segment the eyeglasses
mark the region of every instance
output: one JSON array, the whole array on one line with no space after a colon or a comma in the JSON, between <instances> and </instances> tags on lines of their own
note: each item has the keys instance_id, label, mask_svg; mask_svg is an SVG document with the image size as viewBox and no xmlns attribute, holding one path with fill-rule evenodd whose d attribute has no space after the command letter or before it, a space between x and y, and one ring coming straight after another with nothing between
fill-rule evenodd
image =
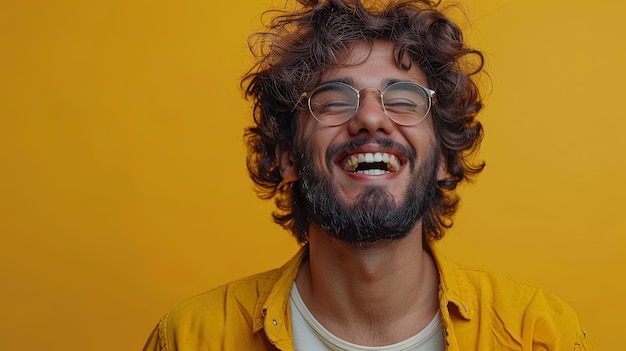
<instances>
[{"instance_id":1,"label":"eyeglasses","mask_svg":"<svg viewBox=\"0 0 626 351\"><path fill-rule=\"evenodd\" d=\"M366 88L359 90L345 83L339 82L330 82L319 86L311 91L302 93L300 100L307 98L307 102L310 113L319 123L329 126L338 126L351 120L357 113L360 103L360 93L365 90L380 91L381 108L390 119L399 125L408 126L416 124L424 120L430 111L435 95L435 91L412 82L398 82L391 84L381 91L376 89Z\"/></svg>"}]
</instances>

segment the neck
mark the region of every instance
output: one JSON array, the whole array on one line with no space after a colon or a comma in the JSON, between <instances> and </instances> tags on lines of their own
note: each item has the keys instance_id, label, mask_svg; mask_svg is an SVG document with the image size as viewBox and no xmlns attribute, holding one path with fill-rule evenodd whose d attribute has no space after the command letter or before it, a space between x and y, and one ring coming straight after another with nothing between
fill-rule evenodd
<instances>
[{"instance_id":1,"label":"neck","mask_svg":"<svg viewBox=\"0 0 626 351\"><path fill-rule=\"evenodd\" d=\"M309 239L309 258L301 267L296 283L306 305L319 322L335 335L343 339L357 344L375 346L387 345L401 341L416 334L430 322L438 310L438 278L437 269L432 258L422 247L421 225L418 225L415 231L402 240L392 241L383 241L361 245L348 245L329 237L324 232L312 230Z\"/></svg>"}]
</instances>

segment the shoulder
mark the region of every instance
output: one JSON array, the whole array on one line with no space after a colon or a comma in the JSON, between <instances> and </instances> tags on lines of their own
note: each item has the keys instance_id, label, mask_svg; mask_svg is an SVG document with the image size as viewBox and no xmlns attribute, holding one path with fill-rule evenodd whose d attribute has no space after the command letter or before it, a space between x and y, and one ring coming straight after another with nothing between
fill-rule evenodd
<instances>
[{"instance_id":1,"label":"shoulder","mask_svg":"<svg viewBox=\"0 0 626 351\"><path fill-rule=\"evenodd\" d=\"M475 308L476 315L480 320L482 324L497 325L502 327L501 334L511 334L515 329L522 332L517 337L525 344L541 345L551 349L561 349L564 344L571 348L576 345L589 345L585 333L581 326L577 315L571 305L549 291L524 283L515 280L500 274L473 268L458 266L458 273L463 276L467 283L466 287Z\"/></svg>"},{"instance_id":2,"label":"shoulder","mask_svg":"<svg viewBox=\"0 0 626 351\"><path fill-rule=\"evenodd\" d=\"M439 271L441 288L450 301L460 304L465 313L463 313L465 318L470 319L472 314L493 310L497 312L511 312L518 316L522 313L530 313L537 309L558 312L573 311L569 305L555 295L534 286L517 281L501 274L462 265L447 259L439 250L437 246L431 244L430 246Z\"/></svg>"},{"instance_id":3,"label":"shoulder","mask_svg":"<svg viewBox=\"0 0 626 351\"><path fill-rule=\"evenodd\" d=\"M270 313L278 319L286 313L290 291L302 260L308 253L308 247L304 246L282 267L231 282L196 296L181 303L162 318L148 340L144 349L164 351L169 350L243 350L266 349L268 340L260 330L264 328L264 323Z\"/></svg>"},{"instance_id":4,"label":"shoulder","mask_svg":"<svg viewBox=\"0 0 626 351\"><path fill-rule=\"evenodd\" d=\"M276 269L240 279L234 281L203 293L189 299L179 304L168 313L168 318L170 322L179 323L183 321L205 322L216 323L223 323L227 315L231 308L235 308L240 312L252 315L258 300L260 296L265 289L271 289L272 285L276 281L279 270Z\"/></svg>"},{"instance_id":5,"label":"shoulder","mask_svg":"<svg viewBox=\"0 0 626 351\"><path fill-rule=\"evenodd\" d=\"M180 303L168 313L162 317L143 350L209 349L214 350L223 349L228 344L237 344L236 336L248 335L249 341L256 339L253 326L258 302L264 291L271 290L277 278L280 274L280 270L276 269L237 280L205 292Z\"/></svg>"},{"instance_id":6,"label":"shoulder","mask_svg":"<svg viewBox=\"0 0 626 351\"><path fill-rule=\"evenodd\" d=\"M529 312L536 308L554 310L558 312L564 312L572 309L565 301L553 294L547 291L532 285L521 282L501 274L474 268L457 265L459 274L462 275L466 283L466 289L478 300L491 303L500 308L523 308L523 311Z\"/></svg>"},{"instance_id":7,"label":"shoulder","mask_svg":"<svg viewBox=\"0 0 626 351\"><path fill-rule=\"evenodd\" d=\"M482 349L493 349L497 346L509 345L514 349L577 350L592 350L593 346L582 328L574 310L568 303L546 290L512 279L501 274L460 265L445 258L439 251L436 245L430 245L431 249L438 266L440 277L440 299L442 309L449 315L454 326L456 337L464 346L480 344Z\"/></svg>"}]
</instances>

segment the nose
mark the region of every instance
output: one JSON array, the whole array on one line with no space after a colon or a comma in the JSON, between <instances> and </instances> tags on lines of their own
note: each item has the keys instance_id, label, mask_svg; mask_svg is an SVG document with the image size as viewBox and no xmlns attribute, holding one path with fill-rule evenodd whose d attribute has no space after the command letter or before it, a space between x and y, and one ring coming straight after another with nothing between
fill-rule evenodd
<instances>
[{"instance_id":1,"label":"nose","mask_svg":"<svg viewBox=\"0 0 626 351\"><path fill-rule=\"evenodd\" d=\"M391 121L383 110L380 91L372 89L365 89L360 92L360 100L359 107L355 115L349 123L349 131L351 135L366 134L374 135L380 133L385 134L389 134L393 126Z\"/></svg>"}]
</instances>

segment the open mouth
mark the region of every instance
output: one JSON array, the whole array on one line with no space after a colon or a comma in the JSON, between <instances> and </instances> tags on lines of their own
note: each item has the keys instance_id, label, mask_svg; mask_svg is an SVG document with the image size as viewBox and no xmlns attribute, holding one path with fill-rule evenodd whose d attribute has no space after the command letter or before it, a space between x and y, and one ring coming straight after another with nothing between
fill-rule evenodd
<instances>
[{"instance_id":1,"label":"open mouth","mask_svg":"<svg viewBox=\"0 0 626 351\"><path fill-rule=\"evenodd\" d=\"M378 153L358 153L350 155L345 162L342 169L347 172L369 175L382 175L386 173L390 173L397 172L402 165L400 160L394 154L376 152Z\"/></svg>"}]
</instances>

